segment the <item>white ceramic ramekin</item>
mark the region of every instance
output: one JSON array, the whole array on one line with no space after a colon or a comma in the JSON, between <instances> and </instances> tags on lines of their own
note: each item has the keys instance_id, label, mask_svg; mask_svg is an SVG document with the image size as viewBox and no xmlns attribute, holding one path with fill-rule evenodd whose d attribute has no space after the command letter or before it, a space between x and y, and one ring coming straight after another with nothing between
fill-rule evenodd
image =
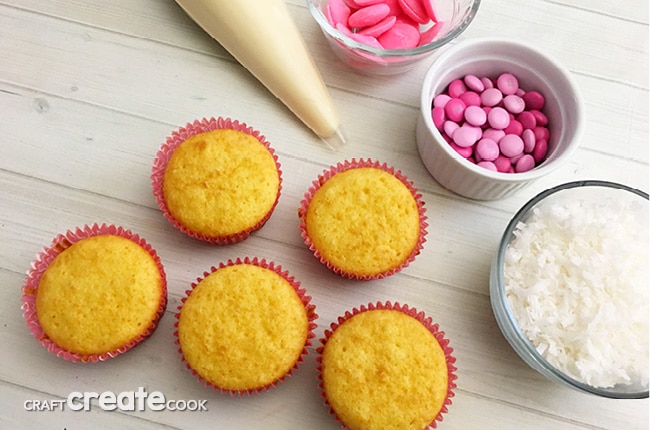
<instances>
[{"instance_id":1,"label":"white ceramic ramekin","mask_svg":"<svg viewBox=\"0 0 650 430\"><path fill-rule=\"evenodd\" d=\"M554 171L568 160L578 146L584 127L584 106L578 87L569 73L561 64L539 50L526 44L500 38L480 38L466 40L446 49L433 63L425 76L421 92L420 111L416 128L417 147L424 164L434 179L444 187L460 195L477 200L494 200L508 196L522 189L535 180ZM550 136L547 159L532 170L521 173L504 173L491 171L467 161L448 144L434 125L431 115L433 97L444 91L451 81L469 74L493 77L508 71L518 77L520 88L539 91L546 97L546 105L544 111L549 120Z\"/></svg>"}]
</instances>

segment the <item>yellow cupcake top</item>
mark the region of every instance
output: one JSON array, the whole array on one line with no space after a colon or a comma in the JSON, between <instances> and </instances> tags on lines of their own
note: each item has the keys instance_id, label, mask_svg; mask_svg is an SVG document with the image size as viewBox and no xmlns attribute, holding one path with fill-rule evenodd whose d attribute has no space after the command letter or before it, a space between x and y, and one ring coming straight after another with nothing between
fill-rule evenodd
<instances>
[{"instance_id":1,"label":"yellow cupcake top","mask_svg":"<svg viewBox=\"0 0 650 430\"><path fill-rule=\"evenodd\" d=\"M112 352L138 339L152 328L163 299L163 280L156 261L148 251L129 239L112 235L101 235L82 239L62 251L48 266L41 277L36 293L36 311L39 322L46 336L63 349L84 356Z\"/></svg>"},{"instance_id":2,"label":"yellow cupcake top","mask_svg":"<svg viewBox=\"0 0 650 430\"><path fill-rule=\"evenodd\" d=\"M223 237L240 233L254 228L273 209L279 193L280 177L274 157L260 141L248 133L229 129L219 129L191 136L175 148L164 173L162 187L164 198L170 214L188 230L211 237Z\"/></svg>"},{"instance_id":3,"label":"yellow cupcake top","mask_svg":"<svg viewBox=\"0 0 650 430\"><path fill-rule=\"evenodd\" d=\"M290 372L303 353L309 334L309 318L306 307L291 283L275 271L253 264L235 264L220 268L203 278L190 293L182 307L178 316L177 334L183 355L189 367L207 382L224 390L239 391L255 390L269 386Z\"/></svg>"},{"instance_id":4,"label":"yellow cupcake top","mask_svg":"<svg viewBox=\"0 0 650 430\"><path fill-rule=\"evenodd\" d=\"M416 319L398 310L377 309L359 313L346 320L331 333L322 350L321 374L323 389L329 404L343 423L351 429L383 430L424 429L436 418L443 405L448 393L448 370L444 351L431 331Z\"/></svg>"},{"instance_id":5,"label":"yellow cupcake top","mask_svg":"<svg viewBox=\"0 0 650 430\"><path fill-rule=\"evenodd\" d=\"M325 260L346 272L364 276L369 276L381 274L399 266L406 261L418 243L420 232L420 218L418 205L410 189L394 175L380 168L370 167L360 167L339 172L330 178L316 190L311 199L304 220L306 231L313 245Z\"/></svg>"}]
</instances>

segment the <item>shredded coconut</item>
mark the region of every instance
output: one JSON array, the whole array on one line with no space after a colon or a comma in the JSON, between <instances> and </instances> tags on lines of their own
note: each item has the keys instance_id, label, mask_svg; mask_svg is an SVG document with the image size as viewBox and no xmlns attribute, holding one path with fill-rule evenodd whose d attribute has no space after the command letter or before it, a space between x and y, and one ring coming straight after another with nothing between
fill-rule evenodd
<instances>
[{"instance_id":1,"label":"shredded coconut","mask_svg":"<svg viewBox=\"0 0 650 430\"><path fill-rule=\"evenodd\" d=\"M612 200L602 203L575 200L538 205L527 220L517 225L511 242L505 252L504 272L505 290L513 313L523 332L539 352L549 363L576 380L595 387L603 388L629 384L648 386L649 348L649 255L647 207L635 202L622 203Z\"/></svg>"}]
</instances>

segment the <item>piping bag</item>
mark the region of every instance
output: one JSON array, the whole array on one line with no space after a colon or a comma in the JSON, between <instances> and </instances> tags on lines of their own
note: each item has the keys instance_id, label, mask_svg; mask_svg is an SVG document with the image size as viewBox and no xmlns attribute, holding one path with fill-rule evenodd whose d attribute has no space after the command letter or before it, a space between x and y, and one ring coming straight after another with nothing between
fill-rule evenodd
<instances>
[{"instance_id":1,"label":"piping bag","mask_svg":"<svg viewBox=\"0 0 650 430\"><path fill-rule=\"evenodd\" d=\"M205 31L217 41L295 114L299 119L324 141L330 148L335 150L344 144L346 139L341 127L339 118L327 89L297 27L291 17L284 0L176 0L179 6Z\"/></svg>"}]
</instances>

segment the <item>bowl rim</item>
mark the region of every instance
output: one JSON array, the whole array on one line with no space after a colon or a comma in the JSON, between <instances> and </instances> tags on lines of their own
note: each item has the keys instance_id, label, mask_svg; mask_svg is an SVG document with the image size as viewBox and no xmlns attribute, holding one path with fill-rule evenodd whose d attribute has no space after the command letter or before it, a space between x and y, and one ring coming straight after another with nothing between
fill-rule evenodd
<instances>
[{"instance_id":1,"label":"bowl rim","mask_svg":"<svg viewBox=\"0 0 650 430\"><path fill-rule=\"evenodd\" d=\"M461 22L443 37L432 41L423 45L410 49L380 49L357 41L352 39L332 26L327 19L320 7L317 0L307 0L309 10L321 29L330 36L344 43L346 47L351 49L356 50L382 58L392 58L410 56L416 56L428 53L447 44L465 31L477 15L481 0L471 0L471 5L468 13Z\"/></svg>"},{"instance_id":2,"label":"bowl rim","mask_svg":"<svg viewBox=\"0 0 650 430\"><path fill-rule=\"evenodd\" d=\"M433 138L434 144L444 151L452 160L474 174L500 183L511 184L526 182L539 178L555 170L568 161L579 145L584 132L586 120L584 100L576 81L565 66L537 46L501 37L479 37L464 40L445 49L433 62L425 74L420 95L420 114L426 128ZM517 50L528 56L532 55L549 64L564 80L567 86L571 88L576 109L572 112L571 125L574 131L574 136L561 154L553 159L553 163L544 163L526 172L512 173L494 172L469 162L457 153L450 145L445 142L441 133L434 125L430 115L432 99L431 91L432 83L440 70L440 66L451 57L466 49L484 46L505 46L512 50Z\"/></svg>"},{"instance_id":3,"label":"bowl rim","mask_svg":"<svg viewBox=\"0 0 650 430\"><path fill-rule=\"evenodd\" d=\"M649 201L649 195L644 191L619 183L603 180L580 180L565 183L549 188L537 194L521 207L510 220L505 229L498 244L498 250L494 258L490 286L490 298L497 322L505 337L518 354L530 365L529 361L521 353L529 354L528 358L540 365L544 369L534 369L551 379L563 383L575 389L603 397L619 399L642 399L650 397L648 387L644 391L634 392L617 392L592 386L576 380L549 363L537 350L521 329L506 297L503 276L503 262L507 246L511 239L518 223L532 208L549 196L565 190L584 187L603 187L621 190L637 195ZM513 346L512 341L506 334L503 326L506 322L514 333L523 351ZM497 308L504 310L501 315L497 315ZM500 319L505 318L505 322Z\"/></svg>"}]
</instances>

